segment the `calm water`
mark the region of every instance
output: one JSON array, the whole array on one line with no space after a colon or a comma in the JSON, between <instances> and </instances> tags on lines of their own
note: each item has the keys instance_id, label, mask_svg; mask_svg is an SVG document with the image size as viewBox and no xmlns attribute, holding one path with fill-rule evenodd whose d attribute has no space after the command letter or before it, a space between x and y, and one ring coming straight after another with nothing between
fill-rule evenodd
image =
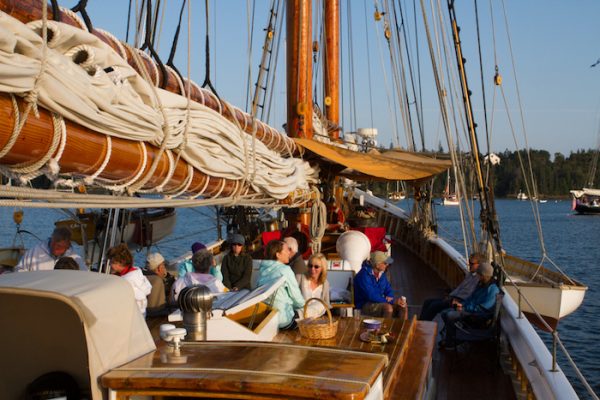
<instances>
[{"instance_id":1,"label":"calm water","mask_svg":"<svg viewBox=\"0 0 600 400\"><path fill-rule=\"evenodd\" d=\"M544 240L547 254L565 273L589 287L583 303L579 309L561 321L558 327L559 335L568 351L596 393L600 393L600 353L598 342L600 327L600 215L594 216L575 215L570 211L571 201L549 202L538 205L541 217ZM541 260L541 248L530 202L511 200L497 200L496 205L503 245L508 253L536 262ZM458 207L436 206L440 234L462 252L462 237ZM574 372L568 365L561 353L559 363L576 388L581 398L589 398L582 386L577 383ZM539 333L548 344L552 342L549 334Z\"/></svg>"},{"instance_id":2,"label":"calm water","mask_svg":"<svg viewBox=\"0 0 600 400\"><path fill-rule=\"evenodd\" d=\"M569 352L596 392L600 394L600 352L597 341L600 330L600 264L600 248L598 238L600 234L600 216L581 216L572 214L570 201L550 202L539 205L546 248L549 257L572 277L588 285L589 289L581 307L559 323L559 334ZM539 261L541 257L540 247L530 203L513 200L497 200L497 210L499 217L502 241L507 252L534 261ZM180 209L178 213L177 225L174 234L157 247L168 259L188 250L193 241L207 242L215 239L214 214L213 210ZM35 209L26 209L22 229L32 231L41 238L47 238L52 230L54 221L65 218L59 211ZM462 242L458 207L436 206L440 234L460 250ZM0 208L0 247L10 245L15 237L15 226L12 220L12 209ZM569 368L561 354L560 365L571 380L582 398L588 398L583 388L576 381L574 372ZM22 235L27 248L38 242L32 235ZM140 266L145 255L144 251L136 253L136 260ZM549 343L549 334L539 333Z\"/></svg>"}]
</instances>

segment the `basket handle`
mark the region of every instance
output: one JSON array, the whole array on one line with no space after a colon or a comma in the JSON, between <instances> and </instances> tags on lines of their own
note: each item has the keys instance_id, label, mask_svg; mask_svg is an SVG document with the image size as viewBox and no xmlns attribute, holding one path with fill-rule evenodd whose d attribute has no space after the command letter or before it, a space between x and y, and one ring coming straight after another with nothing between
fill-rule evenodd
<instances>
[{"instance_id":1,"label":"basket handle","mask_svg":"<svg viewBox=\"0 0 600 400\"><path fill-rule=\"evenodd\" d=\"M305 301L304 309L303 314L303 318L307 318L306 312L307 313L308 304L312 301L317 301L321 303L324 307L326 311L329 321L329 325L331 326L333 322L332 316L330 311L325 302L319 298L314 297Z\"/></svg>"}]
</instances>

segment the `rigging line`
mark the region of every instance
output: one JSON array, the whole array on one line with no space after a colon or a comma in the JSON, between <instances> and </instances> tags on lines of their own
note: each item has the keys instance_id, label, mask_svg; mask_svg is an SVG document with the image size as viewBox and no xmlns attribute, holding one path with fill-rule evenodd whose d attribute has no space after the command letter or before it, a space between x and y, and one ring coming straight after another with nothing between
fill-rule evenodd
<instances>
[{"instance_id":1,"label":"rigging line","mask_svg":"<svg viewBox=\"0 0 600 400\"><path fill-rule=\"evenodd\" d=\"M93 26L90 18L88 14L86 9L88 1L89 0L80 0L72 9L71 7L71 11L75 12L80 12L87 28L91 34L93 30Z\"/></svg>"},{"instance_id":2,"label":"rigging line","mask_svg":"<svg viewBox=\"0 0 600 400\"><path fill-rule=\"evenodd\" d=\"M394 84L396 88L396 95L401 115L407 141L408 150L415 151L414 136L410 114L408 94L406 89L405 70L402 57L401 58L400 41L398 39L398 47L395 46L396 43L391 40L392 37L390 27L391 23L388 17L390 15L389 2L386 0L385 4L386 6L384 16L384 35L387 40L390 57L391 67L391 72L394 79ZM381 47L379 47L381 59L382 57ZM379 32L376 30L378 37L379 38ZM397 67L400 63L400 68ZM378 44L381 42L378 40Z\"/></svg>"},{"instance_id":3,"label":"rigging line","mask_svg":"<svg viewBox=\"0 0 600 400\"><path fill-rule=\"evenodd\" d=\"M392 1L394 13L397 40L400 44L400 30L402 31L405 45L405 50L408 66L410 81L417 119L417 124L421 140L421 147L422 151L425 151L425 143L424 130L422 124L422 119L420 106L417 102L416 87L415 89L414 74L412 64L412 60L409 49L409 40L403 14L403 10L400 2L398 2L398 7L399 11L396 10L396 4ZM400 23L401 29L398 28L398 12L400 15ZM411 129L413 125L409 107L409 118L411 118ZM408 92L407 95L407 102L409 102L408 97Z\"/></svg>"},{"instance_id":4,"label":"rigging line","mask_svg":"<svg viewBox=\"0 0 600 400\"><path fill-rule=\"evenodd\" d=\"M423 112L423 99L421 73L420 55L419 44L419 36L417 26L417 21L416 0L413 0L413 15L415 35L415 47L417 68L417 72L419 93L419 103L421 112L419 115L420 121L423 131L425 131Z\"/></svg>"},{"instance_id":5,"label":"rigging line","mask_svg":"<svg viewBox=\"0 0 600 400\"><path fill-rule=\"evenodd\" d=\"M203 83L201 86L202 88L209 87L210 89L217 98L219 98L216 90L213 86L210 79L210 39L209 10L209 0L205 0L205 23L206 27L205 40L205 78Z\"/></svg>"},{"instance_id":6,"label":"rigging line","mask_svg":"<svg viewBox=\"0 0 600 400\"><path fill-rule=\"evenodd\" d=\"M58 0L51 0L51 7L54 21L61 22L60 5L59 7Z\"/></svg>"},{"instance_id":7,"label":"rigging line","mask_svg":"<svg viewBox=\"0 0 600 400\"><path fill-rule=\"evenodd\" d=\"M397 116L395 109L396 101L401 103L402 97L400 93L396 93L396 96L392 95L387 75L385 68L385 63L383 59L383 52L381 49L381 41L379 35L379 31L375 29L377 35L378 51L382 68L382 72L385 90L388 101L387 103L392 124L395 135L391 137L395 140L396 145L400 146L399 132L398 125ZM397 83L396 65L394 61L393 52L389 39L388 41L388 51L389 49L392 76L394 79L394 85L397 91L400 92L398 81ZM415 149L413 145L411 148L411 142L409 137L404 112L403 104L402 104L397 106L400 109L406 135L407 143L407 147L411 150Z\"/></svg>"},{"instance_id":8,"label":"rigging line","mask_svg":"<svg viewBox=\"0 0 600 400\"><path fill-rule=\"evenodd\" d=\"M182 75L174 64L174 60L177 49L181 27L182 17L186 4L186 0L183 0L180 10L179 15L178 25L177 25L172 43L170 53L166 65L172 68L179 76L183 80ZM190 92L189 88L185 88L185 92ZM190 27L188 23L188 32ZM189 79L187 83L189 86ZM188 80L189 78L189 72L188 74Z\"/></svg>"},{"instance_id":9,"label":"rigging line","mask_svg":"<svg viewBox=\"0 0 600 400\"><path fill-rule=\"evenodd\" d=\"M154 47L154 44L152 38L152 0L146 0L146 21L145 36L145 40L143 44L140 48L141 51L147 49L155 60L159 67L161 74L163 78L160 87L161 89L165 89L167 87L169 78L168 73L166 69Z\"/></svg>"},{"instance_id":10,"label":"rigging line","mask_svg":"<svg viewBox=\"0 0 600 400\"><path fill-rule=\"evenodd\" d=\"M160 42L162 37L163 29L165 18L165 13L167 8L165 5L161 10L160 22L160 26L158 30L158 37L154 43L157 48L160 48Z\"/></svg>"},{"instance_id":11,"label":"rigging line","mask_svg":"<svg viewBox=\"0 0 600 400\"><path fill-rule=\"evenodd\" d=\"M366 40L366 52L367 70L369 86L369 97L370 117L371 127L375 126L374 125L373 116L373 105L372 82L372 77L370 55L370 40L368 26L368 22L366 5L366 1L363 2L365 26Z\"/></svg>"},{"instance_id":12,"label":"rigging line","mask_svg":"<svg viewBox=\"0 0 600 400\"><path fill-rule=\"evenodd\" d=\"M453 170L458 191L457 196L459 200L459 209L461 225L461 229L463 234L465 255L468 257L469 250L468 239L470 239L472 247L476 246L476 236L474 224L474 214L467 200L468 197L464 178L463 163L460 153L460 145L458 145L458 151L453 139L453 131L446 130L446 136L449 152L452 160ZM460 139L456 115L457 109L460 113L460 108L456 108L452 94L456 92L453 85L453 81L449 67L448 49L447 42L448 36L444 28L440 0L436 3L429 1L433 16L435 36L437 40L438 57L444 60L443 65L445 66L448 77L448 82L450 86L450 95L444 97L449 97L450 101L450 109L453 110L452 115L452 120L457 141L460 143ZM461 117L461 122L465 131L464 121ZM436 22L436 14L439 25L439 32ZM440 78L443 85L444 79L443 74ZM450 126L450 121L446 121L445 125Z\"/></svg>"},{"instance_id":13,"label":"rigging line","mask_svg":"<svg viewBox=\"0 0 600 400\"><path fill-rule=\"evenodd\" d=\"M543 257L547 254L545 246L538 204L535 200L531 199L531 191L529 185L529 179L524 180L527 192L530 196L530 201L536 226ZM520 167L524 177L528 177L525 170L526 167L521 154L519 150L515 131L512 119L509 113L507 112L507 118L516 148L516 151ZM509 105L502 87L499 88L504 102L505 108L507 110ZM527 146L524 151L529 157L529 150ZM528 156L529 166L531 170L531 160ZM533 173L531 177L533 184L534 182Z\"/></svg>"},{"instance_id":14,"label":"rigging line","mask_svg":"<svg viewBox=\"0 0 600 400\"><path fill-rule=\"evenodd\" d=\"M153 44L157 44L156 39L157 29L159 17L159 13L161 0L156 0L153 13L153 17L154 21L152 23L152 42Z\"/></svg>"},{"instance_id":15,"label":"rigging line","mask_svg":"<svg viewBox=\"0 0 600 400\"><path fill-rule=\"evenodd\" d=\"M525 120L519 86L517 78L515 58L514 56L512 42L508 22L508 18L504 1L501 1L506 32L510 57L512 70L514 78L520 117L521 127L522 130L529 163L529 170L531 182L532 183L533 195L537 198L538 195L533 174L532 165L529 152L528 137L525 124ZM530 199L532 193L527 188Z\"/></svg>"},{"instance_id":16,"label":"rigging line","mask_svg":"<svg viewBox=\"0 0 600 400\"><path fill-rule=\"evenodd\" d=\"M132 0L129 0L129 4L128 9L126 27L126 33L125 42L128 43L129 41L129 35L131 19L131 16Z\"/></svg>"},{"instance_id":17,"label":"rigging line","mask_svg":"<svg viewBox=\"0 0 600 400\"><path fill-rule=\"evenodd\" d=\"M277 33L276 39L272 47L276 48L274 59L272 56L269 62L269 70L273 69L273 73L271 74L269 87L271 88L268 98L268 107L264 107L261 111L261 120L268 124L270 120L270 116L272 108L272 104L275 92L276 79L277 75L277 69L279 57L279 52L281 48L281 38L283 30L281 26L285 18L285 8L281 6L284 4L280 0L276 0L276 7L275 5L276 15L281 16L280 18L276 19L274 28ZM275 60L273 65L271 68L271 60Z\"/></svg>"},{"instance_id":18,"label":"rigging line","mask_svg":"<svg viewBox=\"0 0 600 400\"><path fill-rule=\"evenodd\" d=\"M250 0L246 0L246 17L248 38L247 49L248 62L247 77L246 98L245 111L249 113L249 107L251 87L252 73L252 56L253 42L254 26L255 12L256 10L254 2L251 7Z\"/></svg>"},{"instance_id":19,"label":"rigging line","mask_svg":"<svg viewBox=\"0 0 600 400\"><path fill-rule=\"evenodd\" d=\"M511 63L515 84L521 125L525 143L526 152L529 164L529 171L533 193L536 199L538 198L537 188L533 172L528 142L524 115L519 87L517 77L515 60L513 50L511 37L508 22L508 18L504 1L501 1L506 32ZM531 201L533 211L538 230L539 239L543 255L547 254L546 252L540 218L538 205L537 201ZM526 177L525 182L529 197L532 198L527 178ZM509 110L505 97L503 89L501 87L501 92L503 96L506 110ZM516 153L519 155L520 162L522 162L519 152ZM527 175L523 174L525 178Z\"/></svg>"},{"instance_id":20,"label":"rigging line","mask_svg":"<svg viewBox=\"0 0 600 400\"><path fill-rule=\"evenodd\" d=\"M134 42L132 47L139 48L143 29L144 29L144 24L141 22L144 20L145 10L146 9L145 4L146 0L142 0L140 5L139 0L135 0L136 19L135 24L135 31Z\"/></svg>"},{"instance_id":21,"label":"rigging line","mask_svg":"<svg viewBox=\"0 0 600 400\"><path fill-rule=\"evenodd\" d=\"M477 44L479 60L479 67L481 86L482 93L483 115L484 119L485 131L486 138L489 138L488 123L487 111L487 107L484 77L482 56L481 43L481 36L479 20L479 16L477 4L477 0L473 0L475 8L475 17L477 37ZM487 141L487 154L491 154L491 149L489 139Z\"/></svg>"}]
</instances>

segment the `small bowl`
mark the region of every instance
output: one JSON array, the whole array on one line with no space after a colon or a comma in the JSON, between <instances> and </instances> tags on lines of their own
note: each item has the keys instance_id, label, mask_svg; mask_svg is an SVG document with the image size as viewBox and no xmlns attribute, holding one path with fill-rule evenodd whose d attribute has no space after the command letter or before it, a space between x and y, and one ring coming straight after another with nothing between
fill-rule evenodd
<instances>
[{"instance_id":1,"label":"small bowl","mask_svg":"<svg viewBox=\"0 0 600 400\"><path fill-rule=\"evenodd\" d=\"M375 319L366 319L362 321L366 329L373 330L378 330L381 328L382 322L382 321Z\"/></svg>"}]
</instances>

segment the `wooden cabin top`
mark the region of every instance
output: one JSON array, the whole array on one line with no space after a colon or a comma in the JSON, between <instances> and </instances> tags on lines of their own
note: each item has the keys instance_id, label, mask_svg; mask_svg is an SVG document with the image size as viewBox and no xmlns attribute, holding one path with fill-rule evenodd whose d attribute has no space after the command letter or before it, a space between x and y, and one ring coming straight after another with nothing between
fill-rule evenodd
<instances>
[{"instance_id":1,"label":"wooden cabin top","mask_svg":"<svg viewBox=\"0 0 600 400\"><path fill-rule=\"evenodd\" d=\"M190 396L239 398L260 397L360 399L365 397L388 362L386 354L377 353L363 353L333 348L305 346L280 343L250 342L186 342L178 354L165 343L160 343L157 350L104 375L101 382L104 386L122 393L145 394L164 396L177 394Z\"/></svg>"}]
</instances>

